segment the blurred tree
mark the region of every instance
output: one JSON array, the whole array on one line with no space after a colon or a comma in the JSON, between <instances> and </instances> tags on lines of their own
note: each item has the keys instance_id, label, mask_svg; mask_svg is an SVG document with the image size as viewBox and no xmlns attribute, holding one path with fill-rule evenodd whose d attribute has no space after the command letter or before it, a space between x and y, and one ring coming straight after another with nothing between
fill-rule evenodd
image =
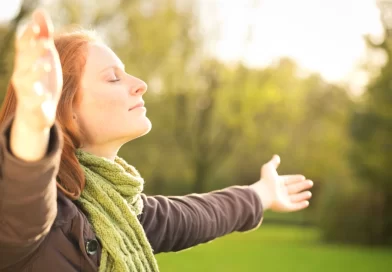
<instances>
[{"instance_id":1,"label":"blurred tree","mask_svg":"<svg viewBox=\"0 0 392 272\"><path fill-rule=\"evenodd\" d=\"M300 76L296 64L287 59L282 59L275 65L260 71L251 70L242 85L249 86L260 86L251 88L240 88L240 84L236 86L241 91L236 93L246 97L243 107L239 112L242 122L247 123L244 127L245 133L243 137L239 139L240 143L228 168L233 170L235 180L254 181L259 178L260 165L270 159L273 153L277 153L282 157L282 163L278 170L280 174L302 174L315 181L315 187L312 191L313 195L312 204L306 212L306 219L315 222L320 212L320 204L318 198L329 184L342 185L351 181L350 171L346 156L350 143L347 127L353 104L345 89L326 83L319 75ZM327 209L324 217L328 217L329 211Z\"/></svg>"},{"instance_id":2,"label":"blurred tree","mask_svg":"<svg viewBox=\"0 0 392 272\"><path fill-rule=\"evenodd\" d=\"M358 100L355 105L355 110L350 118L349 129L352 142L348 153L351 166L355 175L353 182L339 185L331 184L326 189L323 195L324 215L321 219L321 225L325 239L331 241L366 244L371 245L392 245L392 173L388 168L392 163L391 141L392 137L392 81L390 76L392 72L392 3L388 1L379 1L382 22L384 26L384 40L378 44L373 43L371 37L365 37L370 49L385 52L386 60L381 69L369 70L374 76L363 95ZM325 216L326 212L332 210L331 216Z\"/></svg>"},{"instance_id":3,"label":"blurred tree","mask_svg":"<svg viewBox=\"0 0 392 272\"><path fill-rule=\"evenodd\" d=\"M222 83L222 75L225 69L224 65L216 61L211 60L203 63L197 75L203 83L196 92L181 93L176 95L176 104L175 111L178 118L175 124L175 138L177 143L181 148L183 154L193 171L192 191L201 193L207 190L206 185L208 180L218 167L228 158L235 146L234 140L237 139L243 129L241 126L230 124L230 120L233 116L233 112L237 113L236 109L227 115L223 116L219 116L219 101L224 101L229 104L234 102L224 97L227 90L227 82Z\"/></svg>"},{"instance_id":4,"label":"blurred tree","mask_svg":"<svg viewBox=\"0 0 392 272\"><path fill-rule=\"evenodd\" d=\"M351 154L351 160L359 179L368 184L369 194L373 195L370 201L376 201L381 203L377 210L373 210L372 219L373 223L369 228L368 234L372 236L371 243L380 244L388 244L392 245L392 172L389 168L392 164L392 52L392 3L389 1L379 1L379 5L381 13L381 17L384 27L384 41L379 44L373 43L370 38L367 39L369 47L378 50L384 51L387 59L378 76L373 79L362 98L352 119L351 128L354 145Z\"/></svg>"}]
</instances>

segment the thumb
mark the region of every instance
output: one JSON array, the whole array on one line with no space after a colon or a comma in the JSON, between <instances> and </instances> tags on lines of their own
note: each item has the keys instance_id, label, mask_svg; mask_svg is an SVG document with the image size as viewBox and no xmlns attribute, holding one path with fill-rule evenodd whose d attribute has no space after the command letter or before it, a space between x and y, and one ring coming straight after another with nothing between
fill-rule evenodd
<instances>
[{"instance_id":1,"label":"thumb","mask_svg":"<svg viewBox=\"0 0 392 272\"><path fill-rule=\"evenodd\" d=\"M39 37L47 38L51 38L51 37L53 33L53 24L51 19L49 15L45 10L41 9L36 9L38 10L35 10L32 16L35 23L39 25L40 28Z\"/></svg>"},{"instance_id":2,"label":"thumb","mask_svg":"<svg viewBox=\"0 0 392 272\"><path fill-rule=\"evenodd\" d=\"M270 162L274 167L276 170L280 164L280 158L279 156L275 154L270 161Z\"/></svg>"}]
</instances>

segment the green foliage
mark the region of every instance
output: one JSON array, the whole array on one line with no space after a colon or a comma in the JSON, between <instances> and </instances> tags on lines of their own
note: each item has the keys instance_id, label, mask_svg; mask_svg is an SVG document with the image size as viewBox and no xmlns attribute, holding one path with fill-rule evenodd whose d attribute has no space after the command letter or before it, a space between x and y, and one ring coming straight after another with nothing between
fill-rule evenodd
<instances>
[{"instance_id":1,"label":"green foliage","mask_svg":"<svg viewBox=\"0 0 392 272\"><path fill-rule=\"evenodd\" d=\"M379 230L376 238L371 237L372 234L368 232L368 236L378 243L392 245L392 173L389 168L392 164L392 147L391 143L392 135L392 82L391 78L392 68L392 33L384 20L385 36L384 41L380 44L370 44L371 48L385 52L387 59L378 76L374 77L358 105L357 109L352 118L351 125L351 132L353 140L353 147L350 154L351 162L359 181L363 182L368 189L369 198L378 205L377 209L373 209L371 224L370 228ZM381 13L386 14L391 11L389 6L381 6Z\"/></svg>"},{"instance_id":2,"label":"green foliage","mask_svg":"<svg viewBox=\"0 0 392 272\"><path fill-rule=\"evenodd\" d=\"M351 140L350 148L348 153L351 167L355 176L350 184L329 184L324 191L322 209L324 214L332 210L334 216L321 218L321 226L324 232L324 238L330 241L370 244L381 244L392 245L392 173L389 168L392 164L391 140L392 136L392 83L391 79L392 67L391 55L392 51L391 43L392 39L391 33L385 24L385 39L382 43L377 45L368 41L370 48L385 52L387 59L379 74L373 78L366 91L357 102L347 127L350 132ZM385 9L381 9L381 13L390 12Z\"/></svg>"},{"instance_id":3,"label":"green foliage","mask_svg":"<svg viewBox=\"0 0 392 272\"><path fill-rule=\"evenodd\" d=\"M365 186L363 185L359 186L355 184L354 186L350 186L334 185L336 186L328 185L323 195L322 204L323 216L320 217L320 225L323 231L323 240L330 242L359 244L368 245L391 244L392 240L387 240L384 234L384 221L385 221L383 209L383 194L374 190L370 185ZM329 212L330 216L324 216Z\"/></svg>"}]
</instances>

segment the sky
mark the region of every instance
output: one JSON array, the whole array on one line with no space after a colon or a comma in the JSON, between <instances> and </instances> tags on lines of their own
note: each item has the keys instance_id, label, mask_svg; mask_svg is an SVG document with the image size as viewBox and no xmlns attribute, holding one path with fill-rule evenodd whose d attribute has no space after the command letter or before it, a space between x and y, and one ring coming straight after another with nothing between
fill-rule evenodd
<instances>
[{"instance_id":1,"label":"sky","mask_svg":"<svg viewBox=\"0 0 392 272\"><path fill-rule=\"evenodd\" d=\"M209 48L216 56L226 61L233 61L242 60L251 67L263 67L283 56L287 56L293 59L305 70L320 73L328 82L345 82L354 89L362 87L366 82L366 75L358 71L358 67L364 59L366 48L362 37L366 34L371 34L376 37L380 37L382 32L376 0L233 0L199 0L201 4L200 12L203 24L203 31L210 37ZM6 20L12 17L18 10L21 0L0 0L0 21Z\"/></svg>"},{"instance_id":2,"label":"sky","mask_svg":"<svg viewBox=\"0 0 392 272\"><path fill-rule=\"evenodd\" d=\"M358 67L364 61L366 54L366 47L362 36L368 34L380 38L383 33L375 0L243 0L239 1L221 0L201 0L205 6L202 12L206 18L205 23L206 32L209 28L212 20L214 25L221 25L217 39L211 43L211 47L217 56L226 60L236 60L241 59L250 66L263 67L283 56L291 57L305 70L319 73L329 82L345 82L356 91L360 90L367 81L367 75L359 71ZM251 38L247 41L249 34Z\"/></svg>"}]
</instances>

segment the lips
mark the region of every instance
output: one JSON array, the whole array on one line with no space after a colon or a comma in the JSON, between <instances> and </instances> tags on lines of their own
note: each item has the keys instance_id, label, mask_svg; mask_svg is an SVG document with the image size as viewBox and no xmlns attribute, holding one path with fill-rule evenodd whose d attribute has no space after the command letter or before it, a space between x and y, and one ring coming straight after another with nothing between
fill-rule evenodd
<instances>
[{"instance_id":1,"label":"lips","mask_svg":"<svg viewBox=\"0 0 392 272\"><path fill-rule=\"evenodd\" d=\"M128 110L130 111L136 108L144 107L144 101L143 101L141 102L140 102L135 105Z\"/></svg>"}]
</instances>

